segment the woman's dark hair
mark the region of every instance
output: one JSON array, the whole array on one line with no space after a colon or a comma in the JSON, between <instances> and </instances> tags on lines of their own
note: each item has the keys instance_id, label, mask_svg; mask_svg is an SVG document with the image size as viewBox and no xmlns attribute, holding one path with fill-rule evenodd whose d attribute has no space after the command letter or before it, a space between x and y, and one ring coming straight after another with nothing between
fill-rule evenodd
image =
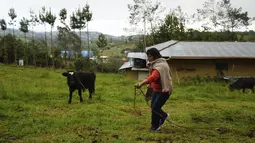
<instances>
[{"instance_id":1,"label":"woman's dark hair","mask_svg":"<svg viewBox=\"0 0 255 143\"><path fill-rule=\"evenodd\" d=\"M146 54L151 56L155 59L161 58L162 56L159 51L155 48L150 48L152 49L147 50Z\"/></svg>"}]
</instances>

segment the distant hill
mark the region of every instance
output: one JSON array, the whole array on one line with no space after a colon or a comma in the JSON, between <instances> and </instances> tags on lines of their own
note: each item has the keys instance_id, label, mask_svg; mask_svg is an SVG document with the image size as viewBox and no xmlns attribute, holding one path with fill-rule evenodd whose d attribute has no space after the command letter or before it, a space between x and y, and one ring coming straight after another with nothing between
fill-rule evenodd
<instances>
[{"instance_id":1,"label":"distant hill","mask_svg":"<svg viewBox=\"0 0 255 143\"><path fill-rule=\"evenodd\" d=\"M123 40L127 38L123 36L116 36L105 34L106 39L109 40ZM102 33L101 32L93 31L89 31L89 36L90 40L97 40L98 36ZM44 39L44 32L35 32L35 38L38 39ZM14 28L15 35L19 37L22 36L24 36L24 33L19 30L15 29ZM87 32L82 31L81 33L82 37L82 40L87 40ZM58 32L57 31L53 31L53 39L56 39L57 37ZM6 32L6 34L12 34L12 29L7 29ZM0 31L0 36L3 36L4 34L4 33L1 29ZM32 37L32 33L33 32L29 31L28 36L29 34L31 38ZM47 37L50 37L50 32L47 32ZM77 35L79 35L79 33L80 32L76 31Z\"/></svg>"}]
</instances>

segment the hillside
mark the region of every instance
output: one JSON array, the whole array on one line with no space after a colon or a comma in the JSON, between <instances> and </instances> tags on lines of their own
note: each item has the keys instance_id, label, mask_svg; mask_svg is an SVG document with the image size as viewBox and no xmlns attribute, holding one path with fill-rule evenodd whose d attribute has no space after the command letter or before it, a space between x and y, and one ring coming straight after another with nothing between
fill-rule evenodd
<instances>
[{"instance_id":1,"label":"hillside","mask_svg":"<svg viewBox=\"0 0 255 143\"><path fill-rule=\"evenodd\" d=\"M127 37L120 36L116 36L105 34L106 39L111 40L122 40L126 38ZM94 31L90 31L89 34L91 40L97 40L98 36L102 33L100 32ZM44 32L35 32L35 35L36 39L44 39ZM23 34L20 30L16 29L15 28L14 32L16 36L21 37L19 36L24 36L24 32ZM83 31L81 33L82 36L82 40L87 40L87 32ZM53 39L56 39L57 37L58 31L53 31ZM12 34L12 29L7 29L6 32L6 34ZM4 34L4 33L1 29L0 31L0 36L3 36ZM32 31L29 31L28 35L32 36ZM50 32L47 32L47 37L50 37ZM77 35L79 35L79 33L80 32L76 31Z\"/></svg>"}]
</instances>

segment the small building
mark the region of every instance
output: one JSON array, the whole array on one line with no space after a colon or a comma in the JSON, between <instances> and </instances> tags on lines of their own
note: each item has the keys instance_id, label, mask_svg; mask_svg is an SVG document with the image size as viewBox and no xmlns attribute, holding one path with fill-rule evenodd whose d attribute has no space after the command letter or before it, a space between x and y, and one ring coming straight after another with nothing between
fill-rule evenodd
<instances>
[{"instance_id":1,"label":"small building","mask_svg":"<svg viewBox=\"0 0 255 143\"><path fill-rule=\"evenodd\" d=\"M207 76L213 77L216 76L218 71L222 72L227 76L255 76L255 42L198 42L176 41L172 40L163 43L148 47L145 49L147 50L153 47L158 49L163 57L166 58L171 70L174 80L179 81L187 77L191 77L200 76L200 77Z\"/></svg>"},{"instance_id":2,"label":"small building","mask_svg":"<svg viewBox=\"0 0 255 143\"><path fill-rule=\"evenodd\" d=\"M146 61L147 57L146 53L138 52L131 52L129 53L128 53L126 62L118 69L121 70L125 70L127 78L131 78L140 80L145 79L148 74L148 68L146 66Z\"/></svg>"}]
</instances>

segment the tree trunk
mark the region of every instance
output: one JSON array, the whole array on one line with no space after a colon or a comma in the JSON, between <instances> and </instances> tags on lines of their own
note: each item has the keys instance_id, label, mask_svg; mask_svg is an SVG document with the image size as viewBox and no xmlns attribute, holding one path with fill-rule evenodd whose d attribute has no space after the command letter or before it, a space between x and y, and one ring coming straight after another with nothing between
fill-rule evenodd
<instances>
[{"instance_id":1,"label":"tree trunk","mask_svg":"<svg viewBox=\"0 0 255 143\"><path fill-rule=\"evenodd\" d=\"M27 64L27 58L26 54L27 44L26 37L26 33L24 33L25 43L26 46L24 48L23 53L24 51L23 56L24 54L23 58L24 62L24 66L28 65Z\"/></svg>"},{"instance_id":2,"label":"tree trunk","mask_svg":"<svg viewBox=\"0 0 255 143\"><path fill-rule=\"evenodd\" d=\"M144 16L144 29L143 42L144 48L144 52L146 52L146 20Z\"/></svg>"},{"instance_id":3,"label":"tree trunk","mask_svg":"<svg viewBox=\"0 0 255 143\"><path fill-rule=\"evenodd\" d=\"M87 42L88 46L88 58L90 58L90 53L89 40L89 35L88 22L87 23L87 40L88 44Z\"/></svg>"},{"instance_id":4,"label":"tree trunk","mask_svg":"<svg viewBox=\"0 0 255 143\"><path fill-rule=\"evenodd\" d=\"M32 36L33 44L32 42L33 46L33 63L36 68L36 56L35 43L34 39L35 40L34 34L34 30L32 28Z\"/></svg>"},{"instance_id":5,"label":"tree trunk","mask_svg":"<svg viewBox=\"0 0 255 143\"><path fill-rule=\"evenodd\" d=\"M53 27L51 25L51 46L52 60L52 65L54 69L55 65L55 59L54 50L55 52L53 45L52 33L52 29Z\"/></svg>"},{"instance_id":6,"label":"tree trunk","mask_svg":"<svg viewBox=\"0 0 255 143\"><path fill-rule=\"evenodd\" d=\"M154 46L155 44L155 34L152 22L151 20L150 22L152 33L152 38L153 36L152 40Z\"/></svg>"},{"instance_id":7,"label":"tree trunk","mask_svg":"<svg viewBox=\"0 0 255 143\"><path fill-rule=\"evenodd\" d=\"M17 55L16 46L17 45L13 44L14 56L14 62L16 65ZM15 38L14 26L13 29L13 38Z\"/></svg>"},{"instance_id":8,"label":"tree trunk","mask_svg":"<svg viewBox=\"0 0 255 143\"><path fill-rule=\"evenodd\" d=\"M64 61L65 61L65 69L67 66L67 51L65 47Z\"/></svg>"},{"instance_id":9,"label":"tree trunk","mask_svg":"<svg viewBox=\"0 0 255 143\"><path fill-rule=\"evenodd\" d=\"M79 29L80 41L80 57L82 57L82 40L81 33L81 29Z\"/></svg>"},{"instance_id":10,"label":"tree trunk","mask_svg":"<svg viewBox=\"0 0 255 143\"><path fill-rule=\"evenodd\" d=\"M46 51L45 56L46 60L45 58L46 62L46 67L48 67L48 52L47 41L47 37L46 33L47 35L46 30L46 24L44 24L45 28L45 47Z\"/></svg>"},{"instance_id":11,"label":"tree trunk","mask_svg":"<svg viewBox=\"0 0 255 143\"><path fill-rule=\"evenodd\" d=\"M3 55L3 63L6 63L7 65L8 61L8 55L6 46L5 41L5 37L6 39L5 34L5 29L4 31L4 42Z\"/></svg>"},{"instance_id":12,"label":"tree trunk","mask_svg":"<svg viewBox=\"0 0 255 143\"><path fill-rule=\"evenodd\" d=\"M101 73L103 73L103 56L102 59L101 57L99 57L101 60ZM103 51L102 49L101 54L102 57L103 55Z\"/></svg>"}]
</instances>

